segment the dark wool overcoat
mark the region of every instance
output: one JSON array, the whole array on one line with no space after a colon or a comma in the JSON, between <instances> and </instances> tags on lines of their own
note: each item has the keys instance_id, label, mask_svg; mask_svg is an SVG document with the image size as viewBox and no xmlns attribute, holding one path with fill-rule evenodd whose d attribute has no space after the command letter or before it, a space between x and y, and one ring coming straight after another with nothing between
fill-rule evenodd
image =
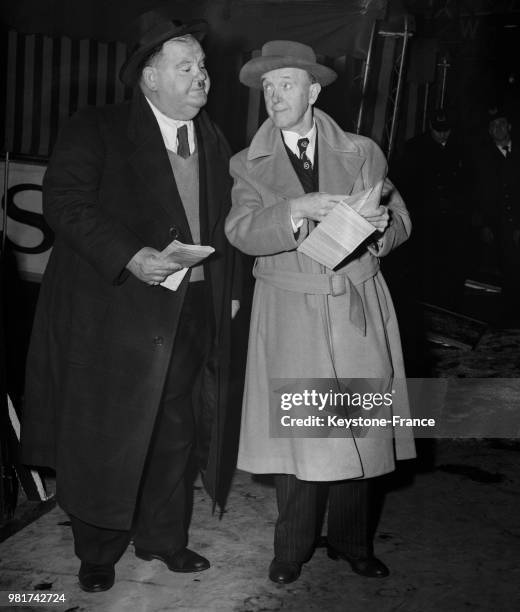
<instances>
[{"instance_id":1,"label":"dark wool overcoat","mask_svg":"<svg viewBox=\"0 0 520 612\"><path fill-rule=\"evenodd\" d=\"M22 440L23 457L27 464L54 467L57 473L57 496L62 508L84 520L106 528L127 529L131 524L139 485L171 355L188 279L188 274L177 291L147 286L124 268L135 253L146 246L161 250L175 238L190 244L192 237L157 121L143 95L138 91L131 102L79 112L64 130L56 146L44 180L44 216L55 233L55 244L43 279L28 357ZM212 399L203 420L214 435L223 423L228 370L234 253L224 237L223 224L230 206L229 152L226 141L204 111L195 118L199 168L201 242L213 246L216 252L204 267L210 282L216 331L214 351L217 363L211 393L204 394ZM206 474L214 473L218 440L213 436Z\"/></svg>"}]
</instances>

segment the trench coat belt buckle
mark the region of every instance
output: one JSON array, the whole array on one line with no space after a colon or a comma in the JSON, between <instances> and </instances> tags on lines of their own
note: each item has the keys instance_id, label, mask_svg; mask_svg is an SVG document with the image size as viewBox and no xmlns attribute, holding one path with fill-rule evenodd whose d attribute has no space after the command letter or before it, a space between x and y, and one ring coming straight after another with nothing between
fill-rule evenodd
<instances>
[{"instance_id":1,"label":"trench coat belt buckle","mask_svg":"<svg viewBox=\"0 0 520 612\"><path fill-rule=\"evenodd\" d=\"M328 295L335 297L347 294L349 314L349 321L362 336L366 336L366 317L362 298L352 279L348 274L310 274L281 270L260 270L256 262L252 273L256 278L281 289L288 291L294 291L302 293ZM358 274L354 280L360 283L372 277L377 273L378 267L370 265L367 269Z\"/></svg>"}]
</instances>

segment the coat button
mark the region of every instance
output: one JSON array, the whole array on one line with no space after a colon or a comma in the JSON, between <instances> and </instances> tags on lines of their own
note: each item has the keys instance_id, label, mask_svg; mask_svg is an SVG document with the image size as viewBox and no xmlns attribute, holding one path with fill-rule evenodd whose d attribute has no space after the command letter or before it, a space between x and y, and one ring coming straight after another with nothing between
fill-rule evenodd
<instances>
[{"instance_id":1,"label":"coat button","mask_svg":"<svg viewBox=\"0 0 520 612\"><path fill-rule=\"evenodd\" d=\"M169 235L172 240L176 240L178 238L179 234L177 227L173 226L169 228Z\"/></svg>"},{"instance_id":2,"label":"coat button","mask_svg":"<svg viewBox=\"0 0 520 612\"><path fill-rule=\"evenodd\" d=\"M157 336L153 338L153 343L158 346L162 346L164 341L163 337L161 336Z\"/></svg>"}]
</instances>

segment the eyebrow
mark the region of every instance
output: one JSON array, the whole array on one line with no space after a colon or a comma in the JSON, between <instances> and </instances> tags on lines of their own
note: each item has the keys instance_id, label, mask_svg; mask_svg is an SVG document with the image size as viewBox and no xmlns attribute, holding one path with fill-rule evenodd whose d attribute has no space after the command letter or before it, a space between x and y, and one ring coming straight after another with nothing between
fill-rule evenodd
<instances>
[{"instance_id":1,"label":"eyebrow","mask_svg":"<svg viewBox=\"0 0 520 612\"><path fill-rule=\"evenodd\" d=\"M186 58L181 58L176 64L176 66L180 66L193 63L194 59L192 58L184 57ZM198 63L205 60L206 58L205 54L202 54L199 58L195 58L195 61Z\"/></svg>"}]
</instances>

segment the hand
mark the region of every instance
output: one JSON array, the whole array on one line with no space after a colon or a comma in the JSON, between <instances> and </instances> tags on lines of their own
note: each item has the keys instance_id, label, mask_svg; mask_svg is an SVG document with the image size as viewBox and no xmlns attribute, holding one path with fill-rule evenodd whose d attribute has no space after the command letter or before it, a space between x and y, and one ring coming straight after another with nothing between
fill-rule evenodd
<instances>
[{"instance_id":1,"label":"hand","mask_svg":"<svg viewBox=\"0 0 520 612\"><path fill-rule=\"evenodd\" d=\"M374 210L368 210L365 214L361 209L360 214L380 232L383 233L389 225L390 215L387 206L379 206Z\"/></svg>"},{"instance_id":2,"label":"hand","mask_svg":"<svg viewBox=\"0 0 520 612\"><path fill-rule=\"evenodd\" d=\"M321 222L327 215L344 197L340 195L332 195L320 192L316 192L306 194L290 201L290 212L293 219L296 224L302 219L306 218Z\"/></svg>"},{"instance_id":3,"label":"hand","mask_svg":"<svg viewBox=\"0 0 520 612\"><path fill-rule=\"evenodd\" d=\"M392 193L395 189L395 187L388 177L386 177L383 183L381 196L381 200L387 201Z\"/></svg>"},{"instance_id":4,"label":"hand","mask_svg":"<svg viewBox=\"0 0 520 612\"><path fill-rule=\"evenodd\" d=\"M150 247L144 247L134 255L128 263L126 267L135 277L149 285L157 285L164 281L169 275L182 269L182 265L169 261L165 261L160 252Z\"/></svg>"},{"instance_id":5,"label":"hand","mask_svg":"<svg viewBox=\"0 0 520 612\"><path fill-rule=\"evenodd\" d=\"M238 300L232 300L231 305L231 319L234 319L238 312L240 308L240 301Z\"/></svg>"}]
</instances>

